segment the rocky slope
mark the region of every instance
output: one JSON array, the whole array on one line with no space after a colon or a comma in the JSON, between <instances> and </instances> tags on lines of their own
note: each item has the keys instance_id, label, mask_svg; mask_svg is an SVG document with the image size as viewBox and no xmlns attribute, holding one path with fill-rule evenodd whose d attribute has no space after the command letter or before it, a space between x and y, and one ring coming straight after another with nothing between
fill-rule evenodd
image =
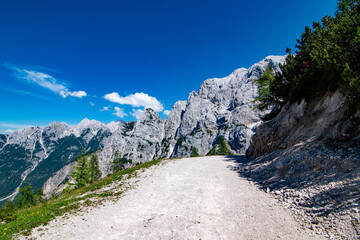
<instances>
[{"instance_id":1,"label":"rocky slope","mask_svg":"<svg viewBox=\"0 0 360 240\"><path fill-rule=\"evenodd\" d=\"M111 134L110 130L105 124L92 120L84 119L78 126L70 126L65 123L53 122L44 128L36 127L21 129L16 131L8 137L6 143L1 147L0 154L0 165L1 169L0 178L0 201L6 201L9 196L12 197L16 194L18 186L24 186L30 183L36 189L40 188L49 177L55 172L74 160L81 152L84 147L89 151L94 151L102 147L102 140Z\"/></svg>"},{"instance_id":2,"label":"rocky slope","mask_svg":"<svg viewBox=\"0 0 360 240\"><path fill-rule=\"evenodd\" d=\"M273 194L286 205L293 209L296 215L305 222L308 227L331 238L342 239L358 239L360 235L360 126L360 111L352 111L347 100L348 93L344 90L340 89L335 92L329 92L322 96L306 101L286 105L278 116L271 120L260 125L252 139L247 154L252 160L244 164L240 170L241 174L254 180L265 190Z\"/></svg>"},{"instance_id":3,"label":"rocky slope","mask_svg":"<svg viewBox=\"0 0 360 240\"><path fill-rule=\"evenodd\" d=\"M44 128L36 127L18 130L9 136L0 137L0 166L2 170L0 177L0 201L13 196L19 186L24 186L31 183L35 190L43 186L45 194L49 195L61 190L65 182L69 180L69 174L76 156L80 155L83 148L98 155L100 169L103 177L110 173L110 167L113 160L115 151L119 152L121 157L127 158L134 164L158 158L181 157L190 156L192 148L196 148L200 155L206 155L213 148L217 146L220 136L224 137L229 149L235 153L244 153L257 126L261 122L260 117L262 113L255 110L253 101L257 93L257 89L252 80L261 74L269 63L275 70L279 70L279 63L284 62L284 56L270 56L247 69L243 68L235 70L229 77L208 79L201 86L198 92L191 92L187 101L179 101L175 103L166 121L162 120L156 112L147 108L137 122L113 122L106 125L98 121L85 119L76 126L70 126L65 123L54 122Z\"/></svg>"},{"instance_id":4,"label":"rocky slope","mask_svg":"<svg viewBox=\"0 0 360 240\"><path fill-rule=\"evenodd\" d=\"M250 138L254 132L256 126L261 122L260 117L262 113L254 109L254 100L257 95L257 87L253 84L252 80L262 74L268 64L278 71L279 69L279 63L284 63L284 57L280 56L270 56L247 69L243 68L237 69L230 76L223 78L215 78L204 81L199 91L190 93L187 101L176 103L169 116L165 126L171 125L171 130L165 131L165 138L175 150L167 151L164 157L177 157L190 156L191 148L195 147L198 151L200 155L206 155L217 143L220 136L224 136L229 147L234 153L244 153L249 144Z\"/></svg>"}]
</instances>

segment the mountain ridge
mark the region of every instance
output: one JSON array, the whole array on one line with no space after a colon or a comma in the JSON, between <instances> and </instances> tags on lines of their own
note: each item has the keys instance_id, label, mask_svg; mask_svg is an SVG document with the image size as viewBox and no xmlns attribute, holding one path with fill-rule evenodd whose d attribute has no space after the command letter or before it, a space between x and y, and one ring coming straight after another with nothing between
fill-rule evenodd
<instances>
[{"instance_id":1,"label":"mountain ridge","mask_svg":"<svg viewBox=\"0 0 360 240\"><path fill-rule=\"evenodd\" d=\"M14 192L15 187L23 186L32 183L34 190L45 187L48 195L61 190L70 170L66 166L74 161L83 148L98 155L100 168L103 177L112 172L110 166L116 150L123 157L132 160L133 164L140 163L159 158L187 157L191 155L191 149L196 148L200 155L206 155L217 143L219 137L224 136L227 146L234 153L244 153L257 126L261 121L262 112L254 109L254 101L258 90L252 80L258 77L264 71L268 64L279 72L279 64L284 62L285 56L269 56L247 69L241 68L234 70L229 76L222 78L211 78L204 81L197 92L192 91L186 101L179 101L175 103L166 120L161 119L157 113L148 107L136 122L111 122L107 124L85 118L77 125L69 125L64 122L53 122L43 128L39 127L34 127L17 130L6 138L0 153L0 161L6 172L13 170L14 164L21 167L10 176L0 176L1 181L5 183L6 178L15 180L8 186L3 186L0 190L2 198ZM21 154L14 159L8 159L14 153ZM50 177L57 180L56 184L49 182ZM64 166L68 171L61 170Z\"/></svg>"}]
</instances>

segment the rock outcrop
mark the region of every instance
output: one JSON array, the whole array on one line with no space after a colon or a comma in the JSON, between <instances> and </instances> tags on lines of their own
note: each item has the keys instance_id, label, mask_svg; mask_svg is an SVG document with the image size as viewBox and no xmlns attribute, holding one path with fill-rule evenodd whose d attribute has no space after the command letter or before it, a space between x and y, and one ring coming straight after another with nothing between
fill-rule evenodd
<instances>
[{"instance_id":1,"label":"rock outcrop","mask_svg":"<svg viewBox=\"0 0 360 240\"><path fill-rule=\"evenodd\" d=\"M250 139L256 127L261 121L261 116L263 113L254 109L254 100L257 95L257 88L252 81L261 75L269 64L275 71L279 71L279 64L285 62L285 57L281 56L270 56L247 69L243 68L237 69L230 76L223 78L215 78L204 81L199 91L190 93L185 107L183 102L181 102L181 107L174 107L169 116L169 121L176 120L172 123L172 131L165 131L165 138L171 143L177 142L173 147L170 143L170 149L174 149L172 153L166 156L177 157L190 156L191 148L195 147L198 151L200 155L206 155L216 144L219 137L224 136L229 147L234 153L244 153L246 149L249 145ZM180 123L176 127L176 123ZM165 123L166 126L170 123Z\"/></svg>"},{"instance_id":2,"label":"rock outcrop","mask_svg":"<svg viewBox=\"0 0 360 240\"><path fill-rule=\"evenodd\" d=\"M320 97L309 100L285 105L280 114L273 119L261 124L252 138L250 146L247 151L247 156L253 158L240 168L241 174L255 181L265 190L274 194L278 199L291 208L294 212L307 226L320 234L325 234L332 239L358 239L360 235L360 139L360 110L354 111L349 107L347 90L339 89L335 92L329 92Z\"/></svg>"}]
</instances>

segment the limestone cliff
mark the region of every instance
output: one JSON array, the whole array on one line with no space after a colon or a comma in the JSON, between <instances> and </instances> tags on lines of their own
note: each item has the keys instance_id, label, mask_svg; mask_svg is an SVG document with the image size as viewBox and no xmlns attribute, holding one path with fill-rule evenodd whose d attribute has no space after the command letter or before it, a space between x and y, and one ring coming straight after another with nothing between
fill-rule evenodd
<instances>
[{"instance_id":1,"label":"limestone cliff","mask_svg":"<svg viewBox=\"0 0 360 240\"><path fill-rule=\"evenodd\" d=\"M186 105L182 102L180 107L173 108L168 120L172 122L172 130L165 133L165 137L170 143L170 149L174 149L171 154L170 150L165 156L177 157L190 156L191 148L195 147L198 151L200 155L206 155L217 143L220 136L224 136L229 148L235 153L244 153L246 149L249 145L250 139L256 127L261 121L261 116L263 113L254 109L254 100L257 95L257 88L252 80L260 76L268 65L272 67L275 71L279 71L279 64L284 62L284 56L270 56L247 69L243 68L238 69L228 76L224 78L215 78L204 81L199 91L190 93ZM176 144L172 145L175 141L176 139ZM169 124L165 123L166 127Z\"/></svg>"}]
</instances>

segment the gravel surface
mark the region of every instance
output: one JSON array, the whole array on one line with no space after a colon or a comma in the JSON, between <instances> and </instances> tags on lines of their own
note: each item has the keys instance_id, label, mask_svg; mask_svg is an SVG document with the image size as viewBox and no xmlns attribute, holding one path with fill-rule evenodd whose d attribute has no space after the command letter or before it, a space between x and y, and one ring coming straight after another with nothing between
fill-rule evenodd
<instances>
[{"instance_id":1,"label":"gravel surface","mask_svg":"<svg viewBox=\"0 0 360 240\"><path fill-rule=\"evenodd\" d=\"M45 230L34 229L32 235L25 238L40 239L145 239L290 239L323 239L310 230L302 228L299 223L295 221L290 211L282 206L279 202L270 195L260 190L251 182L239 176L236 170L238 164L224 157L216 156L212 157L187 158L176 160L170 160L162 166L155 166L138 175L140 179L134 188L127 191L125 195L115 202L106 202L102 207L85 209L77 214L58 218L49 223L46 227L39 227Z\"/></svg>"}]
</instances>

